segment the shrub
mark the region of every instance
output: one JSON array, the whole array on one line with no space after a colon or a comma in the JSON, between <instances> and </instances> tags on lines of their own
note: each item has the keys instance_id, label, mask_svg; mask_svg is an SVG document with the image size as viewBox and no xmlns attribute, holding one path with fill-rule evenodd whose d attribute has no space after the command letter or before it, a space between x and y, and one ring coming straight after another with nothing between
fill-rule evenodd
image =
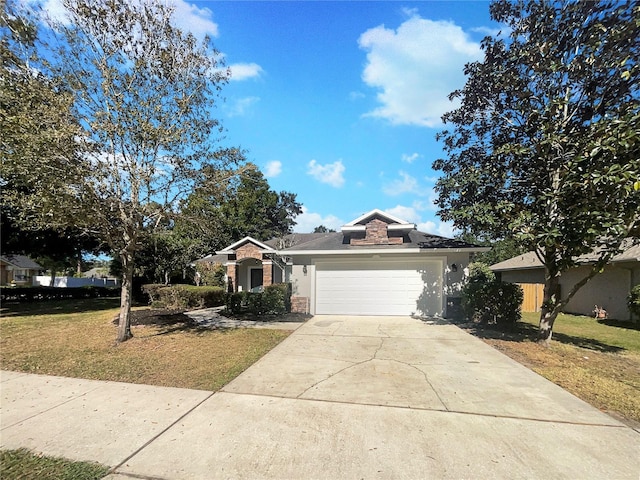
<instances>
[{"instance_id":1,"label":"shrub","mask_svg":"<svg viewBox=\"0 0 640 480\"><path fill-rule=\"evenodd\" d=\"M155 303L160 302L160 289L167 287L163 284L145 284L140 287L144 295L147 296L149 304L153 306Z\"/></svg>"},{"instance_id":2,"label":"shrub","mask_svg":"<svg viewBox=\"0 0 640 480\"><path fill-rule=\"evenodd\" d=\"M627 298L627 305L630 312L636 316L640 317L640 284L639 284L632 288L628 297Z\"/></svg>"},{"instance_id":3,"label":"shrub","mask_svg":"<svg viewBox=\"0 0 640 480\"><path fill-rule=\"evenodd\" d=\"M242 292L227 294L226 305L227 310L234 315L245 311L255 315L281 315L290 312L291 308L291 285L282 283L280 284L275 284L264 287L263 292Z\"/></svg>"},{"instance_id":4,"label":"shrub","mask_svg":"<svg viewBox=\"0 0 640 480\"><path fill-rule=\"evenodd\" d=\"M493 273L486 264L474 263L469 266L469 276L462 292L462 307L465 314L471 320L485 324L514 325L521 317L521 306L523 299L523 290L517 285L498 281Z\"/></svg>"},{"instance_id":5,"label":"shrub","mask_svg":"<svg viewBox=\"0 0 640 480\"><path fill-rule=\"evenodd\" d=\"M143 290L149 297L149 302L151 306L158 308L185 309L214 307L225 304L225 293L223 288L204 286L200 287L189 285L175 285L169 286L154 284L143 285Z\"/></svg>"},{"instance_id":6,"label":"shrub","mask_svg":"<svg viewBox=\"0 0 640 480\"><path fill-rule=\"evenodd\" d=\"M226 308L229 312L233 314L237 314L241 313L243 304L245 299L245 294L241 292L236 293L231 293L227 294L226 301Z\"/></svg>"},{"instance_id":7,"label":"shrub","mask_svg":"<svg viewBox=\"0 0 640 480\"><path fill-rule=\"evenodd\" d=\"M279 284L275 284L265 287L262 296L262 303L263 313L279 315L288 313L291 309L291 284L281 283Z\"/></svg>"}]
</instances>

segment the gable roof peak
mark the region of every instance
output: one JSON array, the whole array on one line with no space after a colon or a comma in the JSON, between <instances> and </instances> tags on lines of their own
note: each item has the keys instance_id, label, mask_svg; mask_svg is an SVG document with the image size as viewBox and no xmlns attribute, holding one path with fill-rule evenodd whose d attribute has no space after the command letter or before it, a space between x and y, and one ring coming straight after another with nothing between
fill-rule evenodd
<instances>
[{"instance_id":1,"label":"gable roof peak","mask_svg":"<svg viewBox=\"0 0 640 480\"><path fill-rule=\"evenodd\" d=\"M392 215L388 213L378 209L374 209L364 214L350 222L344 225L344 227L350 227L360 225L365 225L366 221L372 218L377 217L381 218L389 224L398 224L406 226L412 225L414 229L416 224L412 224L406 221Z\"/></svg>"},{"instance_id":2,"label":"gable roof peak","mask_svg":"<svg viewBox=\"0 0 640 480\"><path fill-rule=\"evenodd\" d=\"M216 254L225 254L234 253L235 249L246 243L252 243L260 248L260 249L268 251L275 251L272 247L249 236L247 236L220 251L216 252Z\"/></svg>"}]
</instances>

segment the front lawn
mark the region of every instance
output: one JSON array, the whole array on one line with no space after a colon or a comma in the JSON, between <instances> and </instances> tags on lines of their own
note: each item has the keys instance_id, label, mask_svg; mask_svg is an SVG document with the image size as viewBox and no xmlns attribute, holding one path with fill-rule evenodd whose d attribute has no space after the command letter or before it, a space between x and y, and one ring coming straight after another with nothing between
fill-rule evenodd
<instances>
[{"instance_id":1,"label":"front lawn","mask_svg":"<svg viewBox=\"0 0 640 480\"><path fill-rule=\"evenodd\" d=\"M242 372L289 335L289 331L257 329L209 330L197 328L183 315L160 317L155 321L148 321L149 315L138 315L146 318L145 324L132 327L134 338L119 345L115 344L116 327L112 321L118 310L118 299L82 299L2 306L0 322L0 361L3 369L33 373L164 386L180 387L216 391Z\"/></svg>"},{"instance_id":2,"label":"front lawn","mask_svg":"<svg viewBox=\"0 0 640 480\"><path fill-rule=\"evenodd\" d=\"M522 321L513 332L500 332L492 329L473 327L468 330L504 353L591 404L636 427L640 426L640 327L636 324L608 321L599 321L590 317L561 314L555 323L551 346L547 348L535 341L539 317L538 313L524 313Z\"/></svg>"},{"instance_id":3,"label":"front lawn","mask_svg":"<svg viewBox=\"0 0 640 480\"><path fill-rule=\"evenodd\" d=\"M25 449L0 451L0 478L6 480L95 480L103 478L110 468L91 462L74 462L62 458L39 455L32 453Z\"/></svg>"}]
</instances>

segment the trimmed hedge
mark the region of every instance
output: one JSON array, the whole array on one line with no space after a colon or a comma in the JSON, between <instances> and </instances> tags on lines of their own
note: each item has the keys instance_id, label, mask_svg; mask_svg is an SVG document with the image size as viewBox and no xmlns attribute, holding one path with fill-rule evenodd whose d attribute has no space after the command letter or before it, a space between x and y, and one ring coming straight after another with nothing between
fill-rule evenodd
<instances>
[{"instance_id":1,"label":"trimmed hedge","mask_svg":"<svg viewBox=\"0 0 640 480\"><path fill-rule=\"evenodd\" d=\"M108 287L88 286L64 288L60 287L39 286L29 287L0 287L0 302L11 301L23 302L32 301L43 301L67 299L100 298L98 297L116 297L120 295L120 287Z\"/></svg>"},{"instance_id":2,"label":"trimmed hedge","mask_svg":"<svg viewBox=\"0 0 640 480\"><path fill-rule=\"evenodd\" d=\"M282 315L291 312L291 284L281 283L279 284L274 284L264 287L263 292L256 293L244 292L232 293L227 295L226 303L226 307L229 312L233 314L238 314L246 311L252 314L259 315Z\"/></svg>"},{"instance_id":3,"label":"trimmed hedge","mask_svg":"<svg viewBox=\"0 0 640 480\"><path fill-rule=\"evenodd\" d=\"M148 284L142 286L143 292L148 296L150 305L156 308L185 309L205 308L225 305L226 295L223 287L207 286L198 286L178 284L169 286L161 284Z\"/></svg>"}]
</instances>

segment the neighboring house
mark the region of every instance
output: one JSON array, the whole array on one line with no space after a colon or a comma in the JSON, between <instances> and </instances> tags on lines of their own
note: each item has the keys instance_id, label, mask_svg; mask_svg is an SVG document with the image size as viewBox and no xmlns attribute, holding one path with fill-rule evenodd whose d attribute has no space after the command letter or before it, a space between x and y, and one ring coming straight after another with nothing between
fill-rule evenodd
<instances>
[{"instance_id":1,"label":"neighboring house","mask_svg":"<svg viewBox=\"0 0 640 480\"><path fill-rule=\"evenodd\" d=\"M22 286L31 285L33 277L39 274L44 269L41 266L27 256L7 254L0 256L0 285L11 285Z\"/></svg>"},{"instance_id":2,"label":"neighboring house","mask_svg":"<svg viewBox=\"0 0 640 480\"><path fill-rule=\"evenodd\" d=\"M628 240L623 245L623 251L614 257L601 273L597 275L581 288L564 308L565 312L587 315L592 315L596 305L606 310L610 318L621 320L632 320L631 314L627 308L626 299L633 287L640 283L640 245ZM539 311L542 300L542 287L544 283L544 267L534 252L530 252L494 265L490 267L494 272L499 273L503 281L520 284L525 290L525 303L529 302L534 306L528 311ZM595 260L594 255L584 255L578 258L579 265L563 273L559 282L561 295L568 292L577 282L586 276ZM526 298L529 292L530 298Z\"/></svg>"},{"instance_id":3,"label":"neighboring house","mask_svg":"<svg viewBox=\"0 0 640 480\"><path fill-rule=\"evenodd\" d=\"M256 291L271 283L288 282L292 284L292 311L315 314L373 315L413 315L444 316L451 315L460 301L460 290L471 253L489 250L463 242L417 231L415 225L375 209L343 226L340 232L288 235L283 238L262 242L247 236L208 258L219 260L226 266L229 291Z\"/></svg>"}]
</instances>

